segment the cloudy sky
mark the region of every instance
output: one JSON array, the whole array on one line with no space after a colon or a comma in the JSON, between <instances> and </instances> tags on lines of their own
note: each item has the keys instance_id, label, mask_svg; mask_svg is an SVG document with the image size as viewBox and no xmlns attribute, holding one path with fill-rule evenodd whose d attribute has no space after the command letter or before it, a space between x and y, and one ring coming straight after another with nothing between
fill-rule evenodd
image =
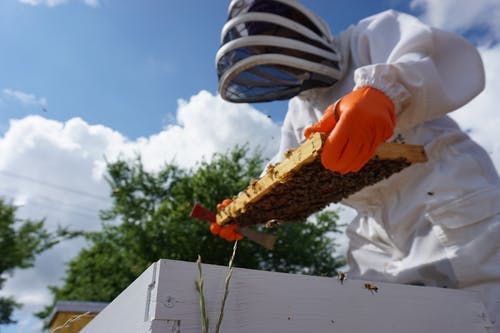
<instances>
[{"instance_id":1,"label":"cloudy sky","mask_svg":"<svg viewBox=\"0 0 500 333\"><path fill-rule=\"evenodd\" d=\"M219 34L226 15L227 1L176 0L0 0L0 195L19 206L19 217L38 219L44 216L50 229L63 225L86 230L97 230L100 226L98 210L109 207L109 190L103 179L105 168L104 159L112 160L118 156L133 156L140 153L147 168L154 171L166 161L174 160L181 166L189 167L216 152L225 152L238 142L264 147L266 156L271 156L279 143L279 130L286 108L286 103L270 103L251 105L234 105L222 101L216 94L217 81L214 56L219 44ZM500 145L496 133L500 127L497 96L500 89L500 2L496 0L443 0L323 1L303 0L306 5L324 16L335 33L368 15L391 8L412 13L428 23L463 35L479 48L486 68L487 85L485 91L473 101L452 115L491 155L496 165L500 169ZM38 257L35 268L14 271L0 294L13 296L26 305L15 314L19 324L0 328L3 332L40 332L41 323L30 314L50 303L51 297L46 286L60 283L66 261L72 258L84 244L77 240L64 243Z\"/></svg>"}]
</instances>

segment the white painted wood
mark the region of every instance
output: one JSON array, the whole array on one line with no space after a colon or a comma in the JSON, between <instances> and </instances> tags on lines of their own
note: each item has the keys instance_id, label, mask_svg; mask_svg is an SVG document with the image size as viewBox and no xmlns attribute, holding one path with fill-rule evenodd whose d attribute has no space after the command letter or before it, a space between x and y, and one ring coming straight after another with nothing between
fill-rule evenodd
<instances>
[{"instance_id":1,"label":"white painted wood","mask_svg":"<svg viewBox=\"0 0 500 333\"><path fill-rule=\"evenodd\" d=\"M159 265L155 263L142 273L140 277L138 278L83 328L82 332L104 332L108 333L115 332L147 332L144 327L151 317L147 314L150 309L150 295L153 288L156 277L156 269Z\"/></svg>"},{"instance_id":2,"label":"white painted wood","mask_svg":"<svg viewBox=\"0 0 500 333\"><path fill-rule=\"evenodd\" d=\"M373 293L363 287L367 281L347 279L342 285L338 279L278 273L234 268L221 332L367 332L374 333L403 332L408 333L437 332L472 333L487 332L488 323L483 306L476 292L382 283L375 283L379 288L378 293ZM161 333L168 332L201 333L199 302L199 296L195 288L198 275L196 263L167 260L160 260L147 270L88 325L82 333L132 332L142 332ZM213 332L219 311L227 268L222 266L203 265L207 306L210 322L209 332Z\"/></svg>"}]
</instances>

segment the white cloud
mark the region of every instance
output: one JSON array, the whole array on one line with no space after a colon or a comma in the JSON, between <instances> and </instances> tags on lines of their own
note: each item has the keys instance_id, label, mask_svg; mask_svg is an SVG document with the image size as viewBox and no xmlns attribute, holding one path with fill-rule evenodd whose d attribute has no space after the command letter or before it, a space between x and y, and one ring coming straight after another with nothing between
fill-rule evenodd
<instances>
[{"instance_id":1,"label":"white cloud","mask_svg":"<svg viewBox=\"0 0 500 333\"><path fill-rule=\"evenodd\" d=\"M33 6L44 5L48 6L49 7L54 7L68 2L70 0L17 0L21 3ZM93 7L97 7L99 4L99 0L80 0L80 1L89 6Z\"/></svg>"},{"instance_id":2,"label":"white cloud","mask_svg":"<svg viewBox=\"0 0 500 333\"><path fill-rule=\"evenodd\" d=\"M18 0L19 2L33 6L44 5L51 7L53 7L64 3L68 0Z\"/></svg>"},{"instance_id":3,"label":"white cloud","mask_svg":"<svg viewBox=\"0 0 500 333\"><path fill-rule=\"evenodd\" d=\"M92 231L100 227L97 211L110 207L109 189L103 178L105 167L104 157L111 161L120 156L133 158L137 152L141 154L145 167L149 170L156 170L173 159L182 167L191 167L204 156L208 160L214 152L226 152L235 145L249 143L250 148L260 145L268 158L277 148L279 137L279 126L271 121L267 116L248 105L228 103L204 90L187 100L179 100L176 121L157 134L131 141L118 132L101 125L91 125L77 117L64 122L55 121L39 116L31 116L11 121L4 135L0 137L0 195L22 205L18 212L20 218L38 219L46 217L47 226L53 230L58 224ZM41 310L41 305L49 304L52 297L46 286L59 284L64 270L63 263L71 259L83 245L83 241L73 241L60 244L38 257L35 268L24 270L16 270L13 278L9 279L0 294L13 295L26 304L21 316L30 316L31 312Z\"/></svg>"},{"instance_id":4,"label":"white cloud","mask_svg":"<svg viewBox=\"0 0 500 333\"><path fill-rule=\"evenodd\" d=\"M97 7L99 4L99 0L83 0L83 2L87 5L91 6L92 7Z\"/></svg>"},{"instance_id":5,"label":"white cloud","mask_svg":"<svg viewBox=\"0 0 500 333\"><path fill-rule=\"evenodd\" d=\"M11 98L16 101L19 102L24 105L38 105L44 107L48 106L47 105L47 101L44 97L38 98L35 95L20 91L6 88L7 89L3 89L2 93L9 98Z\"/></svg>"},{"instance_id":6,"label":"white cloud","mask_svg":"<svg viewBox=\"0 0 500 333\"><path fill-rule=\"evenodd\" d=\"M477 29L486 30L487 34L482 38L500 41L500 1L496 0L477 0L473 1L467 0L411 0L411 7L422 9L424 12L421 18L426 22L432 25L448 30L456 31L460 33Z\"/></svg>"},{"instance_id":7,"label":"white cloud","mask_svg":"<svg viewBox=\"0 0 500 333\"><path fill-rule=\"evenodd\" d=\"M236 144L243 145L247 143L262 147L266 156L271 156L278 146L279 132L278 127L266 116L249 105L237 105L225 102L219 97L215 97L203 90L197 95L192 97L189 101L179 100L176 123L168 126L161 132L146 139L142 138L128 145L125 150L130 153L134 150L141 151L146 167L152 169L160 167L164 161L175 160L178 164L188 167L192 166L203 157L209 158L213 152L225 152Z\"/></svg>"},{"instance_id":8,"label":"white cloud","mask_svg":"<svg viewBox=\"0 0 500 333\"><path fill-rule=\"evenodd\" d=\"M500 117L498 113L498 93L500 90L500 45L490 48L480 48L481 53L486 71L486 86L484 91L477 97L468 104L459 110L451 114L451 115L460 125L464 130L470 131L470 136L479 143L490 153L497 170L500 170L500 143L498 139L498 130L500 127Z\"/></svg>"}]
</instances>

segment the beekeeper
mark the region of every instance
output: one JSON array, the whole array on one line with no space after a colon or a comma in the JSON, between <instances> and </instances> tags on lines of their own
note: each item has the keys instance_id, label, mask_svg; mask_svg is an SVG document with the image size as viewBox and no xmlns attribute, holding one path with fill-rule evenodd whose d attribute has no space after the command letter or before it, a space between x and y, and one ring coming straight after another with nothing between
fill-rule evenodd
<instances>
[{"instance_id":1,"label":"beekeeper","mask_svg":"<svg viewBox=\"0 0 500 333\"><path fill-rule=\"evenodd\" d=\"M347 198L342 203L354 208L358 213L347 229L349 244L347 256L350 276L367 280L477 290L481 292L492 322L500 315L500 180L488 154L467 136L447 114L463 106L482 91L485 83L483 63L475 47L460 36L425 25L413 16L391 10L368 17L336 36L332 35L327 25L321 19L298 2L291 0L235 0L230 3L228 20L222 29L221 46L216 56L220 95L226 100L237 103L260 102L289 99L289 108L283 123L279 150L272 163L281 162L286 151L299 145L313 132L327 133L327 139L321 156L324 167L343 174L360 170L373 154L378 144L385 141L396 141L424 146L429 162L415 164L400 172Z\"/></svg>"}]
</instances>

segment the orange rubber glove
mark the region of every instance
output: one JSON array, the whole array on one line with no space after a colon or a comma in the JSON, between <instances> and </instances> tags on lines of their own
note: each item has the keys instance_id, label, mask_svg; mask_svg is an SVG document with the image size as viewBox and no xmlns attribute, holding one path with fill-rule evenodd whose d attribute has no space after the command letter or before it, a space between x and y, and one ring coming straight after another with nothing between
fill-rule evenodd
<instances>
[{"instance_id":1,"label":"orange rubber glove","mask_svg":"<svg viewBox=\"0 0 500 333\"><path fill-rule=\"evenodd\" d=\"M215 222L212 222L210 226L210 232L215 235L219 235L222 238L228 241L232 241L239 240L243 239L243 235L236 230L237 226L236 224L225 226L221 226ZM229 205L233 201L230 199L225 199L221 203L217 205L217 210L220 210Z\"/></svg>"},{"instance_id":2,"label":"orange rubber glove","mask_svg":"<svg viewBox=\"0 0 500 333\"><path fill-rule=\"evenodd\" d=\"M365 85L346 95L337 102L327 108L321 120L304 131L306 139L314 132L326 133L327 138L324 144L321 157L323 166L328 169L342 174L359 171L373 156L378 145L392 136L395 124L395 114L393 101L379 90Z\"/></svg>"}]
</instances>

